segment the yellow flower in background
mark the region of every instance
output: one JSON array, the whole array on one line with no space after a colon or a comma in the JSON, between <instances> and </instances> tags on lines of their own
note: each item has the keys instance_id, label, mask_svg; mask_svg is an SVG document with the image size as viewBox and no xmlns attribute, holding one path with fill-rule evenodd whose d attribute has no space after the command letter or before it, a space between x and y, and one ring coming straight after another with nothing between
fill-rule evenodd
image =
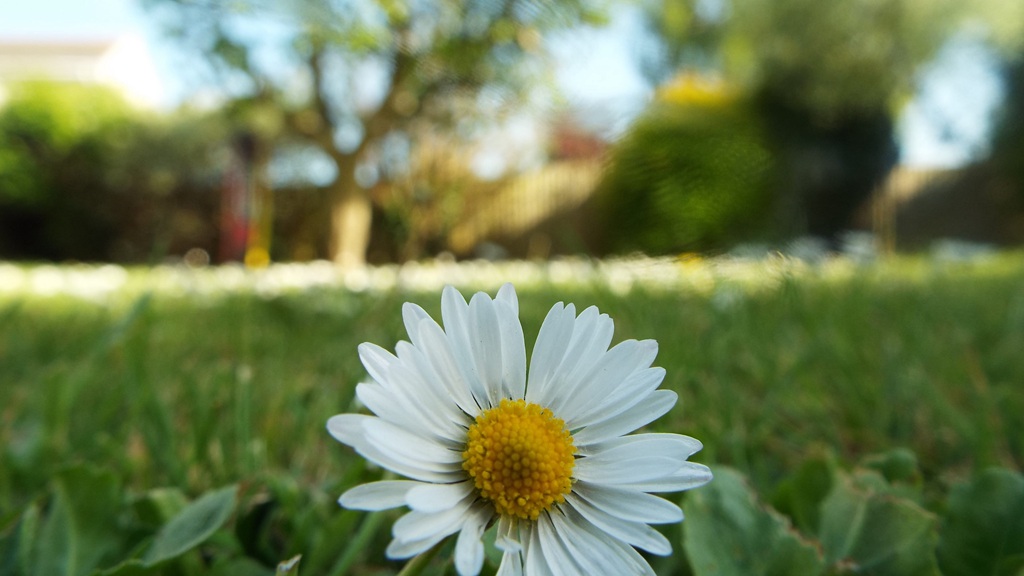
<instances>
[{"instance_id":1,"label":"yellow flower in background","mask_svg":"<svg viewBox=\"0 0 1024 576\"><path fill-rule=\"evenodd\" d=\"M686 72L678 75L656 90L656 98L660 101L681 106L692 106L706 108L726 106L733 103L738 95L735 88L727 84L716 76L706 76L690 72Z\"/></svg>"},{"instance_id":2,"label":"yellow flower in background","mask_svg":"<svg viewBox=\"0 0 1024 576\"><path fill-rule=\"evenodd\" d=\"M504 553L498 574L654 574L650 566L634 547L659 555L671 554L670 542L649 525L682 521L680 507L651 493L682 491L708 483L712 476L708 467L686 460L703 447L698 440L678 434L630 434L668 412L677 400L676 392L658 389L666 371L652 365L658 349L655 340L626 340L609 349L614 322L592 306L577 316L574 305L555 304L542 324L528 367L515 290L507 283L493 299L479 292L468 303L458 291L448 286L441 295L443 328L418 306L407 302L402 312L410 341L398 343L394 354L367 342L358 351L372 381L357 385L356 396L375 415L341 414L328 419L330 434L374 463L409 479L369 482L346 491L338 501L348 509L379 510L405 506L411 510L395 522L387 556L398 559L413 557L456 533L455 565L460 576L479 574L484 560L483 532L497 522L497 545Z\"/></svg>"}]
</instances>

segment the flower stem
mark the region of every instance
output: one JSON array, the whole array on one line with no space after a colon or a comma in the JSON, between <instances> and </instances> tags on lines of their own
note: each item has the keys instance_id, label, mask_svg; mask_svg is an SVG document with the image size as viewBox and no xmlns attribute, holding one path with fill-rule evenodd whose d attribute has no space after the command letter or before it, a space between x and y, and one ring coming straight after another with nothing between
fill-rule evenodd
<instances>
[{"instance_id":1,"label":"flower stem","mask_svg":"<svg viewBox=\"0 0 1024 576\"><path fill-rule=\"evenodd\" d=\"M445 544L448 539L444 539L430 549L411 559L399 573L398 576L418 576Z\"/></svg>"}]
</instances>

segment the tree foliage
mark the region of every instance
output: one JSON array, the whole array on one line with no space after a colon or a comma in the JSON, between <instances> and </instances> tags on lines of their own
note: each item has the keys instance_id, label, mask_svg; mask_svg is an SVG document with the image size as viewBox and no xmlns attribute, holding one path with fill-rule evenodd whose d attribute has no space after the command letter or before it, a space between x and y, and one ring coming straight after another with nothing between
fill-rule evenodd
<instances>
[{"instance_id":1,"label":"tree foliage","mask_svg":"<svg viewBox=\"0 0 1024 576\"><path fill-rule=\"evenodd\" d=\"M278 130L264 133L268 146L283 139L299 140L329 156L337 168L336 177L326 186L331 199L333 258L341 265L358 265L365 259L373 210L370 186L403 173L419 142L411 135L423 126L446 126L462 134L474 134L477 122L503 115L525 99L544 74L543 33L600 17L600 7L591 1L537 2L526 0L447 0L433 3L408 0L355 0L347 2L296 1L277 5L256 0L189 2L177 0L148 0L147 4L183 47L203 56L209 78L239 102L258 100L278 111Z\"/></svg>"},{"instance_id":2,"label":"tree foliage","mask_svg":"<svg viewBox=\"0 0 1024 576\"><path fill-rule=\"evenodd\" d=\"M213 222L219 202L216 163L221 124L213 117L187 114L159 119L132 109L116 94L103 87L44 83L30 83L14 87L7 102L0 109L0 255L8 258L142 261L195 246L212 250L216 237Z\"/></svg>"},{"instance_id":3,"label":"tree foliage","mask_svg":"<svg viewBox=\"0 0 1024 576\"><path fill-rule=\"evenodd\" d=\"M641 251L648 253L666 253L725 249L736 242L755 239L770 232L769 217L774 169L764 138L763 128L746 101L737 100L721 90L696 87L692 78L684 78L662 92L661 98L613 149L612 158L599 192L609 250L616 252Z\"/></svg>"},{"instance_id":4,"label":"tree foliage","mask_svg":"<svg viewBox=\"0 0 1024 576\"><path fill-rule=\"evenodd\" d=\"M758 116L766 123L768 143L781 174L776 201L786 208L789 234L810 234L831 238L850 225L852 215L888 172L898 157L894 134L894 114L913 92L917 72L934 54L967 13L967 6L947 0L854 0L836 3L807 0L653 1L647 4L653 48L647 52L647 70L652 80L661 82L681 68L712 71L751 96Z\"/></svg>"},{"instance_id":5,"label":"tree foliage","mask_svg":"<svg viewBox=\"0 0 1024 576\"><path fill-rule=\"evenodd\" d=\"M681 68L710 68L753 93L768 93L789 106L806 111L814 122L822 124L840 120L845 114L895 109L915 88L915 72L932 57L969 12L965 4L948 0L853 0L836 4L804 0L652 1L647 4L648 28L653 36L653 49L647 52L647 68L653 80L662 81Z\"/></svg>"},{"instance_id":6,"label":"tree foliage","mask_svg":"<svg viewBox=\"0 0 1024 576\"><path fill-rule=\"evenodd\" d=\"M1015 191L1019 199L1024 203L1024 51L1018 57L1005 63L1003 72L1006 91L1003 103L997 114L993 136L993 159L1001 172L1013 180Z\"/></svg>"}]
</instances>

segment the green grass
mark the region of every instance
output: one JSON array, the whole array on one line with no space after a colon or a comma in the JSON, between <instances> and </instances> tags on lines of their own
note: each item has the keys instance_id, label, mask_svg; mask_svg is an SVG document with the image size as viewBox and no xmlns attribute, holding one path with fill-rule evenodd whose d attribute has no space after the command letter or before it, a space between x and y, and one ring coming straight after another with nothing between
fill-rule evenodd
<instances>
[{"instance_id":1,"label":"green grass","mask_svg":"<svg viewBox=\"0 0 1024 576\"><path fill-rule=\"evenodd\" d=\"M325 287L263 295L251 290L188 294L128 287L95 301L0 291L0 532L30 503L42 497L59 471L74 463L93 464L114 472L127 496L159 487L178 487L190 495L238 482L257 507L260 494L271 494L278 510L274 529L260 536L264 555L304 553L303 574L340 573L337 558L361 522L370 553L343 560L358 566L380 564L390 522L338 509L332 500L346 487L374 475L350 449L333 441L324 430L328 416L355 409L353 388L365 375L355 352L359 342L372 341L390 349L404 336L400 304L412 300L439 317L439 291L409 292L398 288L361 292ZM829 452L846 464L892 448L909 448L918 458L927 494L945 494L952 484L989 465L1024 469L1024 254L1012 253L973 263L936 263L906 257L864 267L808 268L803 266L753 263L725 275L704 264L684 264L683 282L635 285L626 293L594 279L578 283L531 282L518 288L528 349L548 308L556 301L573 301L579 310L594 304L616 321L616 340L653 337L661 343L657 362L668 371L663 386L680 392L680 404L654 428L696 436L706 447L695 459L713 466L730 465L746 473L759 493L768 494L809 455Z\"/></svg>"}]
</instances>

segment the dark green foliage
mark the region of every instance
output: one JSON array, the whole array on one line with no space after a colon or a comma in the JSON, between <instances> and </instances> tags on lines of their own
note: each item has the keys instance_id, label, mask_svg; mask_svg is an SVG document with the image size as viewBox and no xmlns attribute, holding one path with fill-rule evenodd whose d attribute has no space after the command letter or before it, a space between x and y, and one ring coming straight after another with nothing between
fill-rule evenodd
<instances>
[{"instance_id":1,"label":"dark green foliage","mask_svg":"<svg viewBox=\"0 0 1024 576\"><path fill-rule=\"evenodd\" d=\"M822 503L819 536L826 560L832 566L843 567L836 572L884 576L938 576L935 548L938 537L936 516L926 511L909 498L900 497L881 476L864 472L853 475L838 477L829 496Z\"/></svg>"},{"instance_id":2,"label":"dark green foliage","mask_svg":"<svg viewBox=\"0 0 1024 576\"><path fill-rule=\"evenodd\" d=\"M236 506L237 486L233 486L205 494L167 522L156 535L143 557L143 562L148 565L156 565L176 557L193 548L208 538L224 524L233 512Z\"/></svg>"},{"instance_id":3,"label":"dark green foliage","mask_svg":"<svg viewBox=\"0 0 1024 576\"><path fill-rule=\"evenodd\" d=\"M724 467L715 469L715 477L710 484L688 495L684 509L686 520L683 543L696 576L784 576L797 574L811 576L822 575L825 565L820 553L813 544L794 530L786 519L758 502L756 495L738 472Z\"/></svg>"},{"instance_id":4,"label":"dark green foliage","mask_svg":"<svg viewBox=\"0 0 1024 576\"><path fill-rule=\"evenodd\" d=\"M1005 93L1002 105L993 124L992 149L992 157L1000 172L1011 179L1010 185L1016 194L1018 203L1024 204L1024 53L1006 62L1003 67Z\"/></svg>"},{"instance_id":5,"label":"dark green foliage","mask_svg":"<svg viewBox=\"0 0 1024 576\"><path fill-rule=\"evenodd\" d=\"M814 235L834 242L840 232L853 228L855 214L898 159L893 123L897 113L914 91L920 69L927 64L977 4L938 0L860 0L828 4L814 0L737 0L707 4L696 0L649 0L644 3L652 47L648 52L651 77L660 80L684 70L714 71L751 98L758 118L767 128L764 138L779 176L775 190L777 210L768 214L784 237Z\"/></svg>"},{"instance_id":6,"label":"dark green foliage","mask_svg":"<svg viewBox=\"0 0 1024 576\"><path fill-rule=\"evenodd\" d=\"M37 531L25 530L21 535L25 545L20 563L25 574L75 576L85 576L96 568L115 560L125 552L125 545L118 537L118 512L121 502L120 483L110 471L84 467L77 467L62 471L52 483L52 498L46 510L39 512L41 516Z\"/></svg>"},{"instance_id":7,"label":"dark green foliage","mask_svg":"<svg viewBox=\"0 0 1024 576\"><path fill-rule=\"evenodd\" d=\"M821 504L832 488L835 478L837 465L834 457L823 455L808 458L777 486L772 504L778 510L789 517L799 529L807 533L817 533L819 527L820 509Z\"/></svg>"},{"instance_id":8,"label":"dark green foliage","mask_svg":"<svg viewBox=\"0 0 1024 576\"><path fill-rule=\"evenodd\" d=\"M157 118L133 109L108 88L64 84L30 83L12 86L10 97L0 108L0 258L19 259L144 261L197 246L214 253L216 212L220 202L216 152L223 140L224 124L215 117L184 114Z\"/></svg>"},{"instance_id":9,"label":"dark green foliage","mask_svg":"<svg viewBox=\"0 0 1024 576\"><path fill-rule=\"evenodd\" d=\"M195 552L198 546L212 538L235 511L237 487L231 487L208 493L190 504L183 504L178 512L151 528L142 528L145 524L122 493L122 487L111 471L91 466L80 466L66 468L56 476L48 493L49 501L45 506L31 505L21 513L18 521L0 533L0 574L8 576L153 576L196 573L205 563ZM262 569L259 565L249 561L250 569ZM229 557L230 547L219 554ZM149 495L145 494L139 500L146 500ZM229 559L236 563L245 559Z\"/></svg>"},{"instance_id":10,"label":"dark green foliage","mask_svg":"<svg viewBox=\"0 0 1024 576\"><path fill-rule=\"evenodd\" d=\"M109 214L95 208L103 196L103 175L97 166L108 153L104 134L122 130L127 119L126 105L110 90L77 86L53 86L42 84L29 84L14 90L10 100L0 107L0 256L47 258L97 258L114 236Z\"/></svg>"},{"instance_id":11,"label":"dark green foliage","mask_svg":"<svg viewBox=\"0 0 1024 576\"><path fill-rule=\"evenodd\" d=\"M949 497L948 510L943 523L939 553L940 564L945 576L1017 576L1024 570L1024 478L1021 474L1002 469L989 469L978 475L969 482L955 487Z\"/></svg>"},{"instance_id":12,"label":"dark green foliage","mask_svg":"<svg viewBox=\"0 0 1024 576\"><path fill-rule=\"evenodd\" d=\"M796 530L775 511L757 502L755 494L733 469L717 468L713 483L687 496L684 546L697 576L763 574L799 574L803 576L853 574L900 576L935 576L939 574L936 561L937 518L914 501L914 494L908 494L875 472L858 469L850 473L834 470L827 484L809 480L822 460L810 459L798 474L785 480L795 490L803 485L818 495L824 485L827 496L811 505L820 521L820 527Z\"/></svg>"},{"instance_id":13,"label":"dark green foliage","mask_svg":"<svg viewBox=\"0 0 1024 576\"><path fill-rule=\"evenodd\" d=\"M755 239L769 231L771 224L772 162L757 120L738 104L698 106L661 103L648 112L614 148L608 169L598 192L608 251L617 253L640 251L650 254L661 254L722 249L741 241Z\"/></svg>"},{"instance_id":14,"label":"dark green foliage","mask_svg":"<svg viewBox=\"0 0 1024 576\"><path fill-rule=\"evenodd\" d=\"M802 107L789 101L786 94L767 89L757 95L757 106L767 125L771 151L781 175L778 197L782 230L787 236L812 235L834 242L840 233L852 227L855 215L886 177L898 160L898 149L894 134L894 125L888 109L864 110L856 108L825 113Z\"/></svg>"}]
</instances>

